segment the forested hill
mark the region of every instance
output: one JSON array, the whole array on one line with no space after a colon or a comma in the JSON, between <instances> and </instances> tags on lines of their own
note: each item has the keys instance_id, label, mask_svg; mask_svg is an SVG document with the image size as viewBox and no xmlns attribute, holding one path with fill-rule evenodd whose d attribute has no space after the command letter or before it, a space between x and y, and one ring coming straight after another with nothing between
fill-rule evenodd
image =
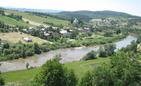
<instances>
[{"instance_id":1,"label":"forested hill","mask_svg":"<svg viewBox=\"0 0 141 86\"><path fill-rule=\"evenodd\" d=\"M57 13L56 16L63 18L72 19L73 18L77 18L82 20L87 21L94 18L102 18L113 17L117 17L132 18L139 18L141 17L131 15L126 13L121 12L109 11L70 11L72 12L68 11L62 11L64 12Z\"/></svg>"}]
</instances>

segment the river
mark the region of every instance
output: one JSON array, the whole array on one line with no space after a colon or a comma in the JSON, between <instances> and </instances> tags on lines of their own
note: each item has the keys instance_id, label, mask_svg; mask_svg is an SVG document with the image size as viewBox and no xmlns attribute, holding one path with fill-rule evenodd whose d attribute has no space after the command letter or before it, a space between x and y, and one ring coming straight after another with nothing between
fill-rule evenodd
<instances>
[{"instance_id":1,"label":"river","mask_svg":"<svg viewBox=\"0 0 141 86\"><path fill-rule=\"evenodd\" d=\"M65 49L61 49L50 51L49 52L38 55L35 55L35 56L23 59L15 59L17 60L6 61L0 62L1 66L0 67L0 71L3 72L13 71L26 69L26 63L30 63L28 64L33 67L38 67L45 63L47 60L52 59L55 55L60 54L62 59L61 60L60 62L63 63L75 61L79 61L82 57L92 50L96 50L95 51L99 49L100 46L102 46L102 45L98 45L96 46L85 47L69 48ZM119 41L113 43L116 45L116 50L114 51L118 51L118 50L124 47L126 47L131 44L132 41L136 41L138 39L135 37L130 35L125 38Z\"/></svg>"}]
</instances>

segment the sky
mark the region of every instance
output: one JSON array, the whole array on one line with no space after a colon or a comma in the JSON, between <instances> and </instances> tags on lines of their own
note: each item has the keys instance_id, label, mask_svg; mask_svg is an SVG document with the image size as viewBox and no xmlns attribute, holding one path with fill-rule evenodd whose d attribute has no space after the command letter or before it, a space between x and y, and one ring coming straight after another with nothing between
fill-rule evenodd
<instances>
[{"instance_id":1,"label":"sky","mask_svg":"<svg viewBox=\"0 0 141 86\"><path fill-rule=\"evenodd\" d=\"M124 12L135 15L141 16L141 0L0 0L0 6L3 7L9 7L24 8L41 9L50 9L55 10L72 11L84 10L97 11L108 10L115 11Z\"/></svg>"}]
</instances>

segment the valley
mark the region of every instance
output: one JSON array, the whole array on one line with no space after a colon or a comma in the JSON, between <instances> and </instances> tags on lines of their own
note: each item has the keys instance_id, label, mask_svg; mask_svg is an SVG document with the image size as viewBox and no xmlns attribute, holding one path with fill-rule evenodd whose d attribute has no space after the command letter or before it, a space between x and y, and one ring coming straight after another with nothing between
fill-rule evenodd
<instances>
[{"instance_id":1,"label":"valley","mask_svg":"<svg viewBox=\"0 0 141 86\"><path fill-rule=\"evenodd\" d=\"M59 11L51 13L41 12L35 10L23 9L25 10L19 8L15 9L5 8L0 8L0 70L2 74L0 74L0 79L3 78L6 86L33 86L33 81L36 86L47 86L42 84L38 83L43 81L37 81L44 77L43 82L47 77L46 73L56 74L56 76L67 73L71 75L62 75L62 76L66 78L76 76L77 80L77 84L73 86L80 86L79 84L83 84L83 78L84 82L88 82L85 76L86 75L92 74L91 76L100 77L101 80L106 77L111 78L113 72L113 77L117 77L115 71L120 70L120 68L122 72L126 72L118 65L124 66L127 71L131 72L133 76L137 74L140 75L139 71L141 67L140 66L140 54L141 50L140 46L141 40L141 17L121 12L109 11L89 11L85 10L79 11ZM128 64L132 69L137 70L132 72L128 67ZM137 82L136 86L140 86L140 82ZM53 72L54 70L57 70L61 72ZM139 67L137 68L133 65L138 65ZM116 82L112 81L114 86ZM104 73L105 77L101 77ZM98 86L105 86L103 85L95 85ZM138 79L141 76L137 76ZM74 79L69 83L72 83ZM124 86L123 84L118 86ZM126 78L131 78L129 77L123 77ZM94 70L94 75L92 73ZM123 75L119 73L122 77ZM63 70L63 73L60 74ZM81 85L86 86L88 85Z\"/></svg>"}]
</instances>

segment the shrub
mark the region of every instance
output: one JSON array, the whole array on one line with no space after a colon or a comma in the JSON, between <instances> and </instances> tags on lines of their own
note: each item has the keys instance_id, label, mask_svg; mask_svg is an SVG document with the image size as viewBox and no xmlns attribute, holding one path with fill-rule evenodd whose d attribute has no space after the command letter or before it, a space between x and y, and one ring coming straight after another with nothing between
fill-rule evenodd
<instances>
[{"instance_id":1,"label":"shrub","mask_svg":"<svg viewBox=\"0 0 141 86\"><path fill-rule=\"evenodd\" d=\"M52 59L54 60L47 61L47 63L43 65L40 73L34 78L33 82L33 86L76 86L77 82L77 80L73 72L74 71L70 71L64 68L62 64L61 65L57 59Z\"/></svg>"},{"instance_id":2,"label":"shrub","mask_svg":"<svg viewBox=\"0 0 141 86\"><path fill-rule=\"evenodd\" d=\"M99 52L99 57L103 57L112 56L110 55L114 54L116 48L114 44L110 44L106 45L104 47L100 47Z\"/></svg>"},{"instance_id":3,"label":"shrub","mask_svg":"<svg viewBox=\"0 0 141 86\"><path fill-rule=\"evenodd\" d=\"M93 74L92 72L87 72L84 76L83 78L82 76L81 82L80 80L79 86L94 86L93 83L94 79Z\"/></svg>"},{"instance_id":4,"label":"shrub","mask_svg":"<svg viewBox=\"0 0 141 86\"><path fill-rule=\"evenodd\" d=\"M96 59L97 57L97 52L96 52L92 50L91 52L90 50L90 52L86 54L87 55L83 57L82 60L87 60Z\"/></svg>"},{"instance_id":5,"label":"shrub","mask_svg":"<svg viewBox=\"0 0 141 86\"><path fill-rule=\"evenodd\" d=\"M4 86L5 83L3 78L1 76L1 72L0 75L0 86Z\"/></svg>"}]
</instances>

